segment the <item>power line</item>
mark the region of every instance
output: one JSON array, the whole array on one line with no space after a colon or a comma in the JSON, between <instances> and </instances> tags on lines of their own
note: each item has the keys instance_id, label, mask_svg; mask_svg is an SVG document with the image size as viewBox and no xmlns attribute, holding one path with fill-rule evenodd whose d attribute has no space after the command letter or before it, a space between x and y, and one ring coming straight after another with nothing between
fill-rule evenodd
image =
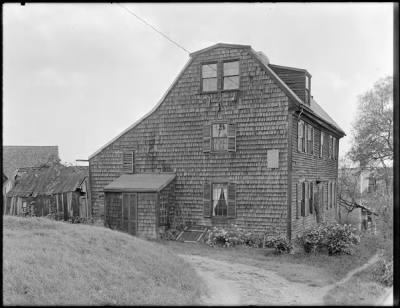
<instances>
[{"instance_id":1,"label":"power line","mask_svg":"<svg viewBox=\"0 0 400 308\"><path fill-rule=\"evenodd\" d=\"M145 20L126 7L119 3L115 3L132 15L141 21L148 26L161 35L174 44L178 47L183 50L190 55L190 53L188 50L178 43L170 38L165 34L159 30L157 29ZM233 78L229 76L226 76L227 80L229 80L232 84L236 85L236 81L232 81ZM213 68L214 67L208 65L208 67L217 72L217 70Z\"/></svg>"},{"instance_id":2,"label":"power line","mask_svg":"<svg viewBox=\"0 0 400 308\"><path fill-rule=\"evenodd\" d=\"M153 26L145 20L126 7L119 3L115 3L124 9L132 15L144 23L158 33L183 50L187 53L190 54L190 52L185 48L181 45L172 39L170 38L165 34Z\"/></svg>"}]
</instances>

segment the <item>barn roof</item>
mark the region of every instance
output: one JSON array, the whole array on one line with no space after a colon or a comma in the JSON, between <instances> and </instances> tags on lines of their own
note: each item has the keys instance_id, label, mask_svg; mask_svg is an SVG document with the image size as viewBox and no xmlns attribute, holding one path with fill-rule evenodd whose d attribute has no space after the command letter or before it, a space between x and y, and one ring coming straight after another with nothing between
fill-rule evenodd
<instances>
[{"instance_id":1,"label":"barn roof","mask_svg":"<svg viewBox=\"0 0 400 308\"><path fill-rule=\"evenodd\" d=\"M23 167L29 167L38 166L45 163L58 160L59 158L58 146L3 146L3 171L8 178L12 177L17 169Z\"/></svg>"},{"instance_id":2,"label":"barn roof","mask_svg":"<svg viewBox=\"0 0 400 308\"><path fill-rule=\"evenodd\" d=\"M48 195L58 193L75 191L81 184L87 175L88 171L88 167L75 166L69 167L58 164L39 167L25 168L19 168L15 179L13 188L8 192L7 196L24 196L26 197L32 195L34 196L43 194Z\"/></svg>"},{"instance_id":3,"label":"barn roof","mask_svg":"<svg viewBox=\"0 0 400 308\"><path fill-rule=\"evenodd\" d=\"M147 174L126 174L122 175L104 188L104 191L125 192L156 192L160 191L164 188L175 179L176 175L173 173L153 173Z\"/></svg>"}]
</instances>

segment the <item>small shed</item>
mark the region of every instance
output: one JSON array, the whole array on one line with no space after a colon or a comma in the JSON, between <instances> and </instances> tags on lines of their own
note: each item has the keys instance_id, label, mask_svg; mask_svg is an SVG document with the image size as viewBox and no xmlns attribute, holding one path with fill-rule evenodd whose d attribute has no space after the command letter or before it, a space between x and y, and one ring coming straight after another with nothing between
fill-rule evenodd
<instances>
[{"instance_id":1,"label":"small shed","mask_svg":"<svg viewBox=\"0 0 400 308\"><path fill-rule=\"evenodd\" d=\"M122 175L104 188L105 200L105 226L123 231L133 235L142 236L149 238L159 238L159 231L164 230L170 222L174 210L175 198L174 190L176 174L172 173L145 173L143 174L126 174Z\"/></svg>"}]
</instances>

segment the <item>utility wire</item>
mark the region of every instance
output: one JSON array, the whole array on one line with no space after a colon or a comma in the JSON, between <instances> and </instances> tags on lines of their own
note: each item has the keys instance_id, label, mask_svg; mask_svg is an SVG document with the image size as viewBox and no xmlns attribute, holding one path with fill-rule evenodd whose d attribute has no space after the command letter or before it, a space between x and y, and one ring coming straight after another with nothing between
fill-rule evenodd
<instances>
[{"instance_id":1,"label":"utility wire","mask_svg":"<svg viewBox=\"0 0 400 308\"><path fill-rule=\"evenodd\" d=\"M190 52L181 45L175 41L159 30L157 29L145 20L126 7L119 3L115 3L124 9L132 15L144 23L158 33L174 44L187 53L190 54Z\"/></svg>"},{"instance_id":2,"label":"utility wire","mask_svg":"<svg viewBox=\"0 0 400 308\"><path fill-rule=\"evenodd\" d=\"M161 35L174 44L178 47L183 50L190 55L190 53L188 50L178 43L170 38L165 34L159 30L157 29L145 20L126 7L119 3L115 2L115 4L119 5L120 7L124 9L129 13L141 21L148 26ZM227 80L229 80L229 82L235 85L236 85L236 81L232 81L232 77L228 76L226 76ZM212 67L213 66L207 65L208 67L217 72L217 70ZM111 4L113 3L112 1Z\"/></svg>"}]
</instances>

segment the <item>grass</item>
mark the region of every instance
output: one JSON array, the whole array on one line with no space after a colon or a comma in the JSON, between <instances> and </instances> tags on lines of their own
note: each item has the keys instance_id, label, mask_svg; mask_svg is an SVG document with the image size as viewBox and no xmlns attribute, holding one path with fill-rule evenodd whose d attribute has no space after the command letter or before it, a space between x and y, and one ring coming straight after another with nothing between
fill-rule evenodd
<instances>
[{"instance_id":1,"label":"grass","mask_svg":"<svg viewBox=\"0 0 400 308\"><path fill-rule=\"evenodd\" d=\"M22 218L6 216L3 219L3 304L8 305L170 305L190 305L199 303L199 299L205 290L205 287L192 268L182 259L176 256L171 250L156 243L150 242L119 232L100 227L84 225L73 225L41 218Z\"/></svg>"}]
</instances>

